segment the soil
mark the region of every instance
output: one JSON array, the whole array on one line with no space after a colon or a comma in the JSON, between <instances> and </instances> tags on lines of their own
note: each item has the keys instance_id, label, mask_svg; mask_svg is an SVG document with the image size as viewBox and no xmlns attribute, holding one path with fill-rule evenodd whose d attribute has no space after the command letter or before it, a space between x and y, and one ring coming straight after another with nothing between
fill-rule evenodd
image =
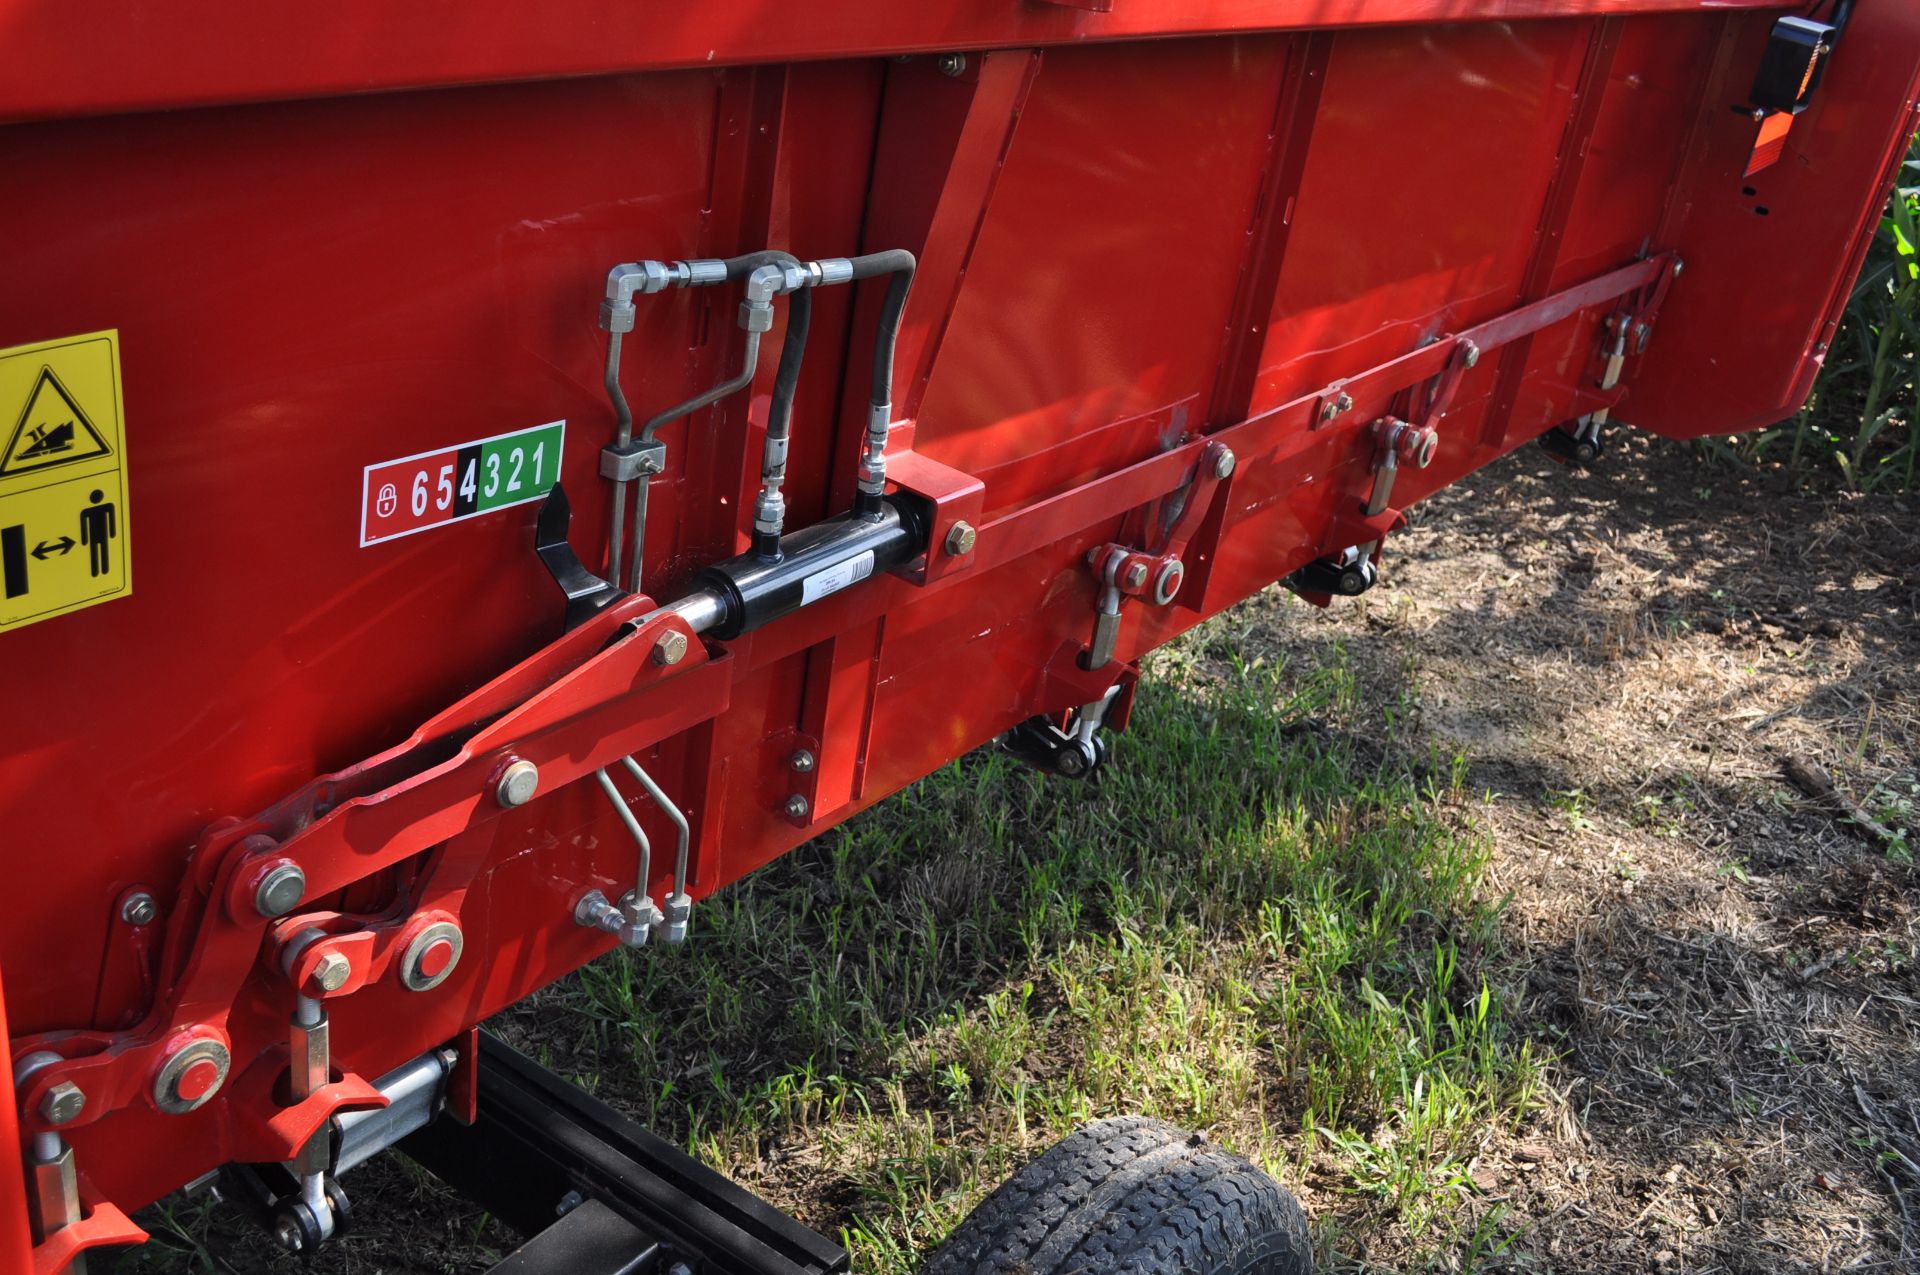
<instances>
[{"instance_id":1,"label":"soil","mask_svg":"<svg viewBox=\"0 0 1920 1275\"><path fill-rule=\"evenodd\" d=\"M1920 1270L1920 892L1910 853L1920 836L1920 520L1909 503L1796 493L1757 473L1707 465L1682 445L1636 438L1592 475L1566 471L1530 447L1428 501L1386 562L1382 582L1356 603L1317 614L1268 596L1273 644L1297 659L1341 641L1381 706L1414 679L1412 742L1465 753L1494 834L1488 888L1507 897L1498 978L1522 991L1508 1015L1558 1054L1552 1118L1514 1138L1491 1137L1471 1176L1517 1240L1487 1266L1578 1271ZM1872 833L1783 777L1786 761L1827 774L1880 830ZM1334 1263L1364 1265L1370 1254L1355 1250ZM1327 1195L1308 1209L1350 1207Z\"/></svg>"}]
</instances>

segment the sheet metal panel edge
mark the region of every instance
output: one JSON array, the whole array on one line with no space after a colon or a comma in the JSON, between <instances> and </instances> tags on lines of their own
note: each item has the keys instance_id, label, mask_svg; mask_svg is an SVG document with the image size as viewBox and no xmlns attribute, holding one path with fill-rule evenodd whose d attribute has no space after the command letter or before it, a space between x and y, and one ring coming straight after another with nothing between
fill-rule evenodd
<instances>
[{"instance_id":1,"label":"sheet metal panel edge","mask_svg":"<svg viewBox=\"0 0 1920 1275\"><path fill-rule=\"evenodd\" d=\"M1781 0L1199 0L1129 0L1101 13L1035 0L845 0L829 5L763 5L744 23L729 5L691 6L672 0L611 4L604 0L554 0L535 7L503 0L460 7L458 22L443 5L347 0L319 9L192 0L157 7L124 5L117 0L4 0L0 5L7 75L0 78L0 121L134 110L639 71L1308 28L1787 8Z\"/></svg>"}]
</instances>

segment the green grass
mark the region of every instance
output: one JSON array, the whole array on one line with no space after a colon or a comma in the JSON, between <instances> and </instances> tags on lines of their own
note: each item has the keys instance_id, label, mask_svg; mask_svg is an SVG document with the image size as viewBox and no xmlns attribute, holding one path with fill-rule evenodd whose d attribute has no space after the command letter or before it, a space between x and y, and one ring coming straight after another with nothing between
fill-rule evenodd
<instances>
[{"instance_id":1,"label":"green grass","mask_svg":"<svg viewBox=\"0 0 1920 1275\"><path fill-rule=\"evenodd\" d=\"M1233 619L1217 621L1156 657L1128 734L1116 737L1110 767L1094 786L1042 780L993 750L979 751L696 908L695 937L680 950L610 954L520 1023L564 1022L589 1038L552 1042L550 1059L661 1130L677 1134L703 1158L843 1234L865 1275L907 1271L990 1189L1030 1156L1086 1119L1137 1111L1208 1131L1286 1180L1315 1168L1320 1209L1435 1257L1498 1247L1498 1216L1457 1207L1474 1191L1465 1167L1483 1139L1525 1116L1539 1083L1540 1058L1503 1024L1502 991L1482 978L1499 911L1478 889L1488 847L1457 758L1394 764L1357 753L1342 724L1391 739L1392 722L1361 721L1352 681L1342 664L1302 671L1238 658Z\"/></svg>"}]
</instances>

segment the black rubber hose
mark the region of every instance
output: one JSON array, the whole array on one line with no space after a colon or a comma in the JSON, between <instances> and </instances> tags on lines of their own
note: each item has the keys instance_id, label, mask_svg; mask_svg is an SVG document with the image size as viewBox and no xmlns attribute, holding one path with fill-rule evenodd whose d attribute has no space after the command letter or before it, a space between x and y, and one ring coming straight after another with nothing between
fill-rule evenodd
<instances>
[{"instance_id":1,"label":"black rubber hose","mask_svg":"<svg viewBox=\"0 0 1920 1275\"><path fill-rule=\"evenodd\" d=\"M788 321L772 393L768 422L768 433L777 438L788 437L796 389L810 328L812 291L803 289L789 295Z\"/></svg>"},{"instance_id":2,"label":"black rubber hose","mask_svg":"<svg viewBox=\"0 0 1920 1275\"><path fill-rule=\"evenodd\" d=\"M854 281L888 274L892 275L884 301L877 331L870 403L876 406L891 405L895 349L901 317L912 283L917 264L913 253L902 248L850 258Z\"/></svg>"}]
</instances>

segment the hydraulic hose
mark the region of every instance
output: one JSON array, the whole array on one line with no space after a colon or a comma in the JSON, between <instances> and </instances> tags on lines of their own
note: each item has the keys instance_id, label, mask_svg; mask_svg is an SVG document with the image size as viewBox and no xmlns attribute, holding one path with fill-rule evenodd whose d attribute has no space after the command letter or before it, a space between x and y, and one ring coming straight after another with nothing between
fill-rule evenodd
<instances>
[{"instance_id":1,"label":"hydraulic hose","mask_svg":"<svg viewBox=\"0 0 1920 1275\"><path fill-rule=\"evenodd\" d=\"M853 280L890 275L876 334L866 445L860 464L855 509L862 517L875 517L881 514L886 477L885 445L891 419L895 352L901 319L917 264L912 253L902 248L850 258Z\"/></svg>"},{"instance_id":2,"label":"hydraulic hose","mask_svg":"<svg viewBox=\"0 0 1920 1275\"><path fill-rule=\"evenodd\" d=\"M772 394L762 461L762 488L756 504L753 543L754 551L764 558L778 559L785 514L784 484L788 458L791 419L798 380L810 328L812 291L804 288L790 295L788 322Z\"/></svg>"}]
</instances>

